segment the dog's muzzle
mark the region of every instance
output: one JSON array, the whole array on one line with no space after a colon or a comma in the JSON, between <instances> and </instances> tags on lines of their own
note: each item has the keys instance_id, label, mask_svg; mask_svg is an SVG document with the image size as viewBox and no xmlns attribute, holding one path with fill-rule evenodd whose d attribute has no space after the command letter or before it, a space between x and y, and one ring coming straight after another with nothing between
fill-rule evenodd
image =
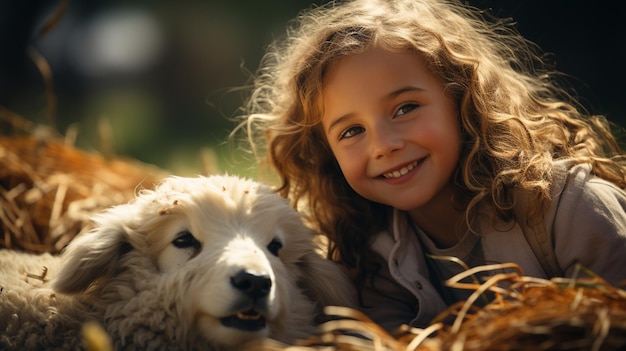
<instances>
[{"instance_id":1,"label":"dog's muzzle","mask_svg":"<svg viewBox=\"0 0 626 351\"><path fill-rule=\"evenodd\" d=\"M267 298L271 290L272 285L272 281L270 277L266 275L256 275L242 270L231 278L231 285L241 294L233 309L236 313L230 316L221 318L220 321L224 326L252 332L260 330L266 327Z\"/></svg>"}]
</instances>

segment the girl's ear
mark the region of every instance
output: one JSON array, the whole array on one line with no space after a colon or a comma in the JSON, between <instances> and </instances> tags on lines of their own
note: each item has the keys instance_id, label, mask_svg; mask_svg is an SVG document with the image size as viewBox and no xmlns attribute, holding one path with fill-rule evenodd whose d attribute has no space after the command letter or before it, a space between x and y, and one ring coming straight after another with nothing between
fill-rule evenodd
<instances>
[{"instance_id":1,"label":"girl's ear","mask_svg":"<svg viewBox=\"0 0 626 351\"><path fill-rule=\"evenodd\" d=\"M98 279L102 277L110 276L118 265L122 256L133 248L129 241L128 236L119 220L100 221L94 229L85 234L74 239L65 249L62 253L61 265L51 280L52 288L57 292L69 294L82 292Z\"/></svg>"},{"instance_id":2,"label":"girl's ear","mask_svg":"<svg viewBox=\"0 0 626 351\"><path fill-rule=\"evenodd\" d=\"M316 252L312 251L304 256L297 266L301 269L302 278L299 285L304 288L305 294L314 301L318 302L321 309L324 306L343 306L354 307L354 301L356 301L356 292L351 282L346 274L344 274L337 264L324 258Z\"/></svg>"}]
</instances>

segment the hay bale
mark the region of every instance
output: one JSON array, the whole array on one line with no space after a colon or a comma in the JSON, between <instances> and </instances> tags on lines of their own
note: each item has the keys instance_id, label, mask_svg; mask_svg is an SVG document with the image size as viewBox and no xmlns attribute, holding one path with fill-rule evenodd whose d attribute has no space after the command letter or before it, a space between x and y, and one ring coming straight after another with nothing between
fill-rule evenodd
<instances>
[{"instance_id":1,"label":"hay bale","mask_svg":"<svg viewBox=\"0 0 626 351\"><path fill-rule=\"evenodd\" d=\"M85 152L54 138L39 139L31 136L0 137L0 221L3 234L0 238L0 247L36 252L58 253L66 244L82 230L91 215L107 207L126 202L134 197L137 187L150 188L165 176L165 172L155 167L133 160L116 157L106 158L98 154Z\"/></svg>"}]
</instances>

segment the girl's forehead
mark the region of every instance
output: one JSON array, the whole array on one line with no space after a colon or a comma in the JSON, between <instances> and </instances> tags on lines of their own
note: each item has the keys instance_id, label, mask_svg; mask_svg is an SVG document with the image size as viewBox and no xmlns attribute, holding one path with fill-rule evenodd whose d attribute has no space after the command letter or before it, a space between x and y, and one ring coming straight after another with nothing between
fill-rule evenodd
<instances>
[{"instance_id":1,"label":"girl's forehead","mask_svg":"<svg viewBox=\"0 0 626 351\"><path fill-rule=\"evenodd\" d=\"M372 47L363 52L345 56L338 58L327 67L323 79L322 90L323 94L336 88L343 89L353 87L366 88L357 86L361 83L373 84L385 82L389 84L400 84L404 81L408 82L430 80L432 74L424 56L412 51L395 52L379 47Z\"/></svg>"},{"instance_id":2,"label":"girl's forehead","mask_svg":"<svg viewBox=\"0 0 626 351\"><path fill-rule=\"evenodd\" d=\"M329 71L334 70L337 66L341 66L346 61L353 61L356 59L362 61L376 61L390 57L407 56L412 56L417 59L425 61L426 55L416 49L410 48L399 48L376 45L372 44L360 50L356 50L353 52L344 53L338 56L331 58L326 64L323 71L322 79L325 81Z\"/></svg>"}]
</instances>

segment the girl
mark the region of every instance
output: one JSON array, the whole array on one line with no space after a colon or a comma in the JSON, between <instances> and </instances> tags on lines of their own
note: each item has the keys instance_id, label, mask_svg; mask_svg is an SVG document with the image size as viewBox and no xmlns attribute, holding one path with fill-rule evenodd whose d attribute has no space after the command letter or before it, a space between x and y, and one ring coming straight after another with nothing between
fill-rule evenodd
<instances>
[{"instance_id":1,"label":"girl","mask_svg":"<svg viewBox=\"0 0 626 351\"><path fill-rule=\"evenodd\" d=\"M280 177L279 191L308 216L312 225L329 238L329 257L349 268L359 289L359 304L372 319L390 331L405 323L422 328L449 304L465 298L468 293L446 287L442 282L464 269L451 256L471 267L489 263L516 262L526 275L550 278L555 275L574 276L578 263L615 285L626 278L626 221L625 170L621 152L605 118L586 115L582 107L555 81L555 74L541 61L536 47L505 22L488 20L482 12L453 0L356 0L313 8L301 15L284 40L273 45L264 59L248 106L250 114L242 124L257 156L267 152L267 158ZM266 150L257 148L265 140Z\"/></svg>"}]
</instances>

